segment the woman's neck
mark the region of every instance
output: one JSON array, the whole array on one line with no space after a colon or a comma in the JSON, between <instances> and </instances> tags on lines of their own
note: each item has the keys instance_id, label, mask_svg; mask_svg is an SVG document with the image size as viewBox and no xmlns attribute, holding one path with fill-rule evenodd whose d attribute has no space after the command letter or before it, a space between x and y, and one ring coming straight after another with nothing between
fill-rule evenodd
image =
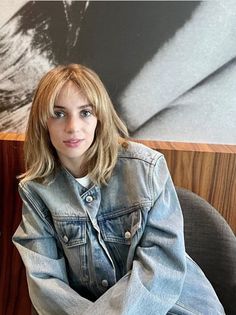
<instances>
[{"instance_id":1,"label":"woman's neck","mask_svg":"<svg viewBox=\"0 0 236 315\"><path fill-rule=\"evenodd\" d=\"M87 167L85 165L81 165L81 164L76 166L75 164L71 165L67 163L66 165L62 163L62 166L67 169L70 173L70 174L76 178L81 178L87 175L88 173Z\"/></svg>"}]
</instances>

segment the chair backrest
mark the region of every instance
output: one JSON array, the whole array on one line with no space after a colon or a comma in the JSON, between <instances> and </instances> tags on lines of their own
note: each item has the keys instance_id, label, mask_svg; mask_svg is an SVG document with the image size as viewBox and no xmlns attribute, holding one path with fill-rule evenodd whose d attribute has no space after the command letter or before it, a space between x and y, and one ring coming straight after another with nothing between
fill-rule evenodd
<instances>
[{"instance_id":1,"label":"chair backrest","mask_svg":"<svg viewBox=\"0 0 236 315\"><path fill-rule=\"evenodd\" d=\"M236 315L236 238L233 232L227 223L217 210L206 201L191 191L176 186L176 189L183 212L185 228L184 229L186 248L186 252L195 260L202 269L213 286L224 308L227 315Z\"/></svg>"}]
</instances>

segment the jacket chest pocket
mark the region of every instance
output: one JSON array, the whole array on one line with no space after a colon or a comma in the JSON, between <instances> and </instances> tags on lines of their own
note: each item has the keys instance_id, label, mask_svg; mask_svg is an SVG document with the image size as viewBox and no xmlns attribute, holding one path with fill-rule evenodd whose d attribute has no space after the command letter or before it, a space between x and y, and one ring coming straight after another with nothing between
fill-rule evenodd
<instances>
[{"instance_id":1,"label":"jacket chest pocket","mask_svg":"<svg viewBox=\"0 0 236 315\"><path fill-rule=\"evenodd\" d=\"M86 220L82 220L82 219L68 217L64 218L56 218L54 217L53 219L55 227L56 230L59 238L63 246L63 247L68 248L72 247L86 244Z\"/></svg>"},{"instance_id":2,"label":"jacket chest pocket","mask_svg":"<svg viewBox=\"0 0 236 315\"><path fill-rule=\"evenodd\" d=\"M130 245L132 238L138 229L141 225L141 210L138 208L134 208L136 209L121 210L103 217L103 219L99 220L99 224L103 238L106 242L121 243L119 244Z\"/></svg>"}]
</instances>

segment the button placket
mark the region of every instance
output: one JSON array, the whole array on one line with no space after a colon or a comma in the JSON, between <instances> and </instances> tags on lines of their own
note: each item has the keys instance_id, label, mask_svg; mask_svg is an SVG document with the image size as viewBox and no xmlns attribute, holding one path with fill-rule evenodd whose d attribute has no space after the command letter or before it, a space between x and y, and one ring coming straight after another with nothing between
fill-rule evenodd
<instances>
[{"instance_id":1,"label":"button placket","mask_svg":"<svg viewBox=\"0 0 236 315\"><path fill-rule=\"evenodd\" d=\"M116 279L116 275L115 268L113 261L111 257L104 241L101 235L100 228L97 222L97 213L99 208L101 197L100 190L96 190L88 192L87 191L87 195L83 195L83 199L84 203L88 203L85 206L88 216L93 227L97 232L98 240L99 243L104 250L108 257L112 265L113 271L113 275L114 279ZM104 288L109 286L108 280L104 279L101 282L101 284Z\"/></svg>"}]
</instances>

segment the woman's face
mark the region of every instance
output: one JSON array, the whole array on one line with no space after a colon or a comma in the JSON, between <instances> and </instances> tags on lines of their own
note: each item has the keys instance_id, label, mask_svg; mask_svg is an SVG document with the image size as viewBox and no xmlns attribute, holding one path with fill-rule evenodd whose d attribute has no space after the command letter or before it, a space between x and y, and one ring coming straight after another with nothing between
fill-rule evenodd
<instances>
[{"instance_id":1,"label":"woman's face","mask_svg":"<svg viewBox=\"0 0 236 315\"><path fill-rule=\"evenodd\" d=\"M69 82L65 84L56 98L54 108L54 116L49 118L47 123L51 142L55 149L61 162L73 175L78 177L85 174L81 174L81 167L85 167L85 161L83 161L84 154L89 148L93 142L97 123L97 119L93 112L93 106L89 102L87 98L83 95L75 84L69 81Z\"/></svg>"}]
</instances>

